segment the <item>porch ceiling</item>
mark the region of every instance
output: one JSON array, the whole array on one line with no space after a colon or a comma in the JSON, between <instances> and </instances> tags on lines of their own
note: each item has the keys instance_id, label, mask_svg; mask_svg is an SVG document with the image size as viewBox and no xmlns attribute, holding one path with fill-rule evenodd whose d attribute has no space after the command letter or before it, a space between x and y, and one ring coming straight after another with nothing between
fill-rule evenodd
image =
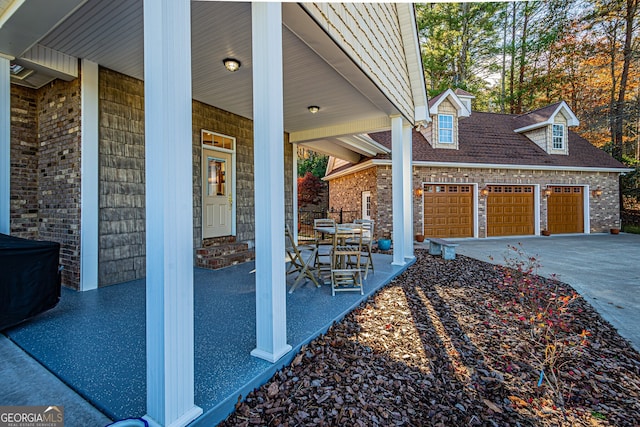
<instances>
[{"instance_id":1,"label":"porch ceiling","mask_svg":"<svg viewBox=\"0 0 640 427\"><path fill-rule=\"evenodd\" d=\"M290 133L292 142L305 143L321 148L323 152L345 158L345 149L350 152L350 159L363 154L362 147L349 145L358 138L333 138L360 134L388 128L389 116L398 113L394 106L318 25L311 18L299 3L283 3L283 18L284 129ZM251 3L200 1L192 1L192 87L194 99L247 118L252 118ZM74 57L87 59L114 70L139 79L143 79L143 0L127 0L115 2L88 0L62 21L40 36L34 36L28 47L38 44ZM233 73L226 71L222 62L227 56L241 61L241 68ZM320 111L314 115L307 110L310 105L320 106ZM42 7L57 9L53 3L42 2Z\"/></svg>"}]
</instances>

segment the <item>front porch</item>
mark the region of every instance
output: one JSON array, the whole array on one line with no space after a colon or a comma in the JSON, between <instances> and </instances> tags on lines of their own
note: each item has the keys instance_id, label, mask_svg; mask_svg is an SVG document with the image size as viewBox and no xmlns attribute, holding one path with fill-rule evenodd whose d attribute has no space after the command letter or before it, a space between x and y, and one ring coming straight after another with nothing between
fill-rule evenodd
<instances>
[{"instance_id":1,"label":"front porch","mask_svg":"<svg viewBox=\"0 0 640 427\"><path fill-rule=\"evenodd\" d=\"M374 254L375 274L370 273L364 283L365 295L344 293L331 297L329 285L318 288L306 281L292 294L287 294L287 341L294 349L274 364L250 355L255 346L256 315L254 262L247 263L215 271L194 268L195 378L195 402L204 412L193 425L215 425L231 412L239 398L265 382L284 365L289 363L301 347L326 330L335 322L407 268L411 263L402 266L392 265L391 255ZM143 416L146 411L145 280L138 280L85 292L64 291L59 306L33 320L5 332L7 336L112 419Z\"/></svg>"}]
</instances>

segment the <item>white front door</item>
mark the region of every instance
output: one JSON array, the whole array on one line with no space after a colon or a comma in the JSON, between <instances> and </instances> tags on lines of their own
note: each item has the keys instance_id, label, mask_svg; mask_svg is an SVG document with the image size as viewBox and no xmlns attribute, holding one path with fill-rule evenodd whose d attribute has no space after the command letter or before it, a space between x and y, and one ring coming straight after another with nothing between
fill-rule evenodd
<instances>
[{"instance_id":1,"label":"white front door","mask_svg":"<svg viewBox=\"0 0 640 427\"><path fill-rule=\"evenodd\" d=\"M203 163L202 167L203 184L203 198L202 209L203 217L202 222L203 234L203 238L223 236L231 235L232 225L232 206L233 202L232 197L232 169L231 154L225 152L203 149L202 154Z\"/></svg>"}]
</instances>

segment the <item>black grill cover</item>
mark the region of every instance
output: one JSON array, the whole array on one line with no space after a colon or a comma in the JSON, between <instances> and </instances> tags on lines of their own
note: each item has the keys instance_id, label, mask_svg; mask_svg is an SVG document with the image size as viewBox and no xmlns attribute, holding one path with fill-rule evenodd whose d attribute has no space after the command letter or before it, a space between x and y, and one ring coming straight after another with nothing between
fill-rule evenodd
<instances>
[{"instance_id":1,"label":"black grill cover","mask_svg":"<svg viewBox=\"0 0 640 427\"><path fill-rule=\"evenodd\" d=\"M55 242L35 241L0 234L0 330L16 324L56 306L60 298L61 286L61 279L58 269L60 244Z\"/></svg>"}]
</instances>

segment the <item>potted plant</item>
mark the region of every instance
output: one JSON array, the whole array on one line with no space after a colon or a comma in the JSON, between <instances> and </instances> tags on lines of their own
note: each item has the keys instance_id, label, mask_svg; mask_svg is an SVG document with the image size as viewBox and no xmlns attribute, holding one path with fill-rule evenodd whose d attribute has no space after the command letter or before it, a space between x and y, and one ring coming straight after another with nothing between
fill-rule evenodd
<instances>
[{"instance_id":1,"label":"potted plant","mask_svg":"<svg viewBox=\"0 0 640 427\"><path fill-rule=\"evenodd\" d=\"M415 236L415 240L418 242L424 242L425 238L424 234L416 234Z\"/></svg>"},{"instance_id":2,"label":"potted plant","mask_svg":"<svg viewBox=\"0 0 640 427\"><path fill-rule=\"evenodd\" d=\"M615 235L619 234L620 230L619 228L611 228L610 231L610 233Z\"/></svg>"},{"instance_id":3,"label":"potted plant","mask_svg":"<svg viewBox=\"0 0 640 427\"><path fill-rule=\"evenodd\" d=\"M544 236L550 236L551 234L551 232L549 230L545 229L541 231L541 234Z\"/></svg>"},{"instance_id":4,"label":"potted plant","mask_svg":"<svg viewBox=\"0 0 640 427\"><path fill-rule=\"evenodd\" d=\"M388 232L384 234L382 238L378 239L378 249L381 250L385 251L390 249L391 245L391 238L389 233Z\"/></svg>"}]
</instances>

